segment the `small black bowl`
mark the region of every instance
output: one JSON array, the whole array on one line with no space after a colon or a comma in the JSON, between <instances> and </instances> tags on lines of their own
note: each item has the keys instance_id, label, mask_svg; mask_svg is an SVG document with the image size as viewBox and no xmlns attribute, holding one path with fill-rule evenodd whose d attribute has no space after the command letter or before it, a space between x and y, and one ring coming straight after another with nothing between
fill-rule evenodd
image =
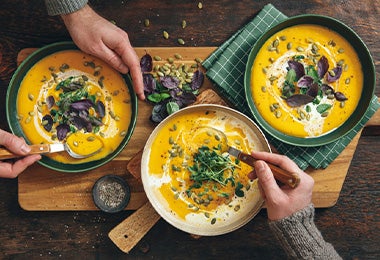
<instances>
[{"instance_id":1,"label":"small black bowl","mask_svg":"<svg viewBox=\"0 0 380 260\"><path fill-rule=\"evenodd\" d=\"M129 186L125 180L119 176L115 175L105 175L97 180L93 187L92 192L93 199L96 206L101 210L108 213L114 213L122 211L126 207L129 202L130 198L130 190Z\"/></svg>"}]
</instances>

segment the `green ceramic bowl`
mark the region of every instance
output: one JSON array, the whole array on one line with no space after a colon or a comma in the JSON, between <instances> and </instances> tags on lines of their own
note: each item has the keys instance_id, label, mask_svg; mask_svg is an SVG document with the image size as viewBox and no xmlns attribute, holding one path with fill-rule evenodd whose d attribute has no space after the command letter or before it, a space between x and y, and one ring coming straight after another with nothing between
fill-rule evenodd
<instances>
[{"instance_id":1,"label":"green ceramic bowl","mask_svg":"<svg viewBox=\"0 0 380 260\"><path fill-rule=\"evenodd\" d=\"M356 33L346 25L336 19L319 15L311 15L302 15L289 18L272 27L260 37L253 47L249 55L246 67L244 83L245 87L246 98L251 112L257 122L268 134L285 143L297 146L312 147L327 144L335 141L345 135L360 122L369 106L375 90L375 84L376 80L374 64L372 58L368 49L364 43ZM353 46L357 53L361 62L364 77L363 88L360 100L358 105L350 117L344 123L334 130L326 134L316 137L311 137L303 138L290 136L274 128L261 116L256 107L253 100L251 88L251 70L256 56L263 45L272 35L285 28L301 24L312 24L326 27L338 33L342 36Z\"/></svg>"},{"instance_id":2,"label":"green ceramic bowl","mask_svg":"<svg viewBox=\"0 0 380 260\"><path fill-rule=\"evenodd\" d=\"M20 85L25 76L32 67L32 66L45 57L54 53L65 50L76 50L78 49L73 42L58 42L41 48L34 52L23 61L13 75L7 90L6 101L6 114L8 123L11 130L15 135L24 137L28 143L30 143L23 131L17 119L18 115L17 108L17 98ZM78 164L67 164L56 161L46 156L43 156L39 163L53 170L64 172L78 172L87 171L103 165L110 161L114 158L122 151L129 141L135 128L137 117L137 98L134 93L131 80L129 76L123 76L127 87L131 95L131 103L132 113L129 127L126 136L115 151L104 158L94 161Z\"/></svg>"}]
</instances>

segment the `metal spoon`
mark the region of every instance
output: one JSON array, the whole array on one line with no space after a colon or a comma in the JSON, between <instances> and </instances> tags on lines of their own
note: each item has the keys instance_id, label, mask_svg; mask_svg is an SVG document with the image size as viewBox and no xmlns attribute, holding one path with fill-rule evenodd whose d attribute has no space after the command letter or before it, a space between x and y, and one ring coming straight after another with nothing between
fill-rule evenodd
<instances>
[{"instance_id":1,"label":"metal spoon","mask_svg":"<svg viewBox=\"0 0 380 260\"><path fill-rule=\"evenodd\" d=\"M228 145L228 140L226 134L220 130L212 127L206 126L202 126L197 128L193 133L192 131L192 136L195 136L200 133L205 132L208 136L212 135L216 138L218 138L222 146L222 152L227 152L231 155L237 158L250 166L254 166L254 162L257 161L254 157L235 148ZM271 170L275 178L275 179L288 186L292 188L297 187L300 182L299 174L295 172L290 172L269 163L267 163Z\"/></svg>"},{"instance_id":2,"label":"metal spoon","mask_svg":"<svg viewBox=\"0 0 380 260\"><path fill-rule=\"evenodd\" d=\"M95 151L89 154L81 155L83 154L78 154L72 151L70 147L65 143L56 143L52 144L44 144L30 145L31 150L28 155L35 154L40 154L53 153L58 152L65 151L72 157L78 159L86 158L91 156L99 152L102 148L102 147ZM21 155L13 153L7 149L5 148L0 148L0 160L13 158L22 157Z\"/></svg>"}]
</instances>

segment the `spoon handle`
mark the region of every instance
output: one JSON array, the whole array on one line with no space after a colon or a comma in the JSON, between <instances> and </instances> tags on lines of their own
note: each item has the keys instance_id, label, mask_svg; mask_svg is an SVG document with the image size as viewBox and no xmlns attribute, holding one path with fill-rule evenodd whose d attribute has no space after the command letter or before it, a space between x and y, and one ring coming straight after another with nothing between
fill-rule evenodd
<instances>
[{"instance_id":1,"label":"spoon handle","mask_svg":"<svg viewBox=\"0 0 380 260\"><path fill-rule=\"evenodd\" d=\"M35 154L39 154L48 153L50 150L50 145L48 144L37 144L35 145L30 145L31 150L28 154L28 155ZM0 160L15 158L22 157L23 155L16 154L12 152L5 148L0 148Z\"/></svg>"},{"instance_id":2,"label":"spoon handle","mask_svg":"<svg viewBox=\"0 0 380 260\"><path fill-rule=\"evenodd\" d=\"M300 182L300 179L298 173L292 172L287 171L281 168L269 163L267 163L271 170L275 178L275 179L288 186L292 188L296 188ZM237 157L237 158L246 163L249 165L254 166L254 161L255 163L256 159L250 155L243 152L240 152Z\"/></svg>"}]
</instances>

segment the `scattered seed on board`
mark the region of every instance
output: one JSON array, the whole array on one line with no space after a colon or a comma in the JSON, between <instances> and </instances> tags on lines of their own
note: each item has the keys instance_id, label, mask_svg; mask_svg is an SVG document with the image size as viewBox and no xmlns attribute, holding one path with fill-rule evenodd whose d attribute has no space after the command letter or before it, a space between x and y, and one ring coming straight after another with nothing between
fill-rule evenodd
<instances>
[{"instance_id":1,"label":"scattered seed on board","mask_svg":"<svg viewBox=\"0 0 380 260\"><path fill-rule=\"evenodd\" d=\"M170 38L169 37L169 33L167 31L163 31L163 37L166 39Z\"/></svg>"},{"instance_id":2,"label":"scattered seed on board","mask_svg":"<svg viewBox=\"0 0 380 260\"><path fill-rule=\"evenodd\" d=\"M161 61L162 60L161 57L156 55L156 56L153 57L155 61Z\"/></svg>"},{"instance_id":3,"label":"scattered seed on board","mask_svg":"<svg viewBox=\"0 0 380 260\"><path fill-rule=\"evenodd\" d=\"M144 22L145 27L149 27L150 25L150 20L149 19L145 19Z\"/></svg>"},{"instance_id":4,"label":"scattered seed on board","mask_svg":"<svg viewBox=\"0 0 380 260\"><path fill-rule=\"evenodd\" d=\"M178 41L179 44L184 45L185 43L185 41L181 38L179 38Z\"/></svg>"},{"instance_id":5,"label":"scattered seed on board","mask_svg":"<svg viewBox=\"0 0 380 260\"><path fill-rule=\"evenodd\" d=\"M198 4L198 8L201 9L203 8L203 6L202 2L199 2Z\"/></svg>"},{"instance_id":6,"label":"scattered seed on board","mask_svg":"<svg viewBox=\"0 0 380 260\"><path fill-rule=\"evenodd\" d=\"M186 20L182 20L182 21L181 25L183 29L187 26L187 24Z\"/></svg>"}]
</instances>

